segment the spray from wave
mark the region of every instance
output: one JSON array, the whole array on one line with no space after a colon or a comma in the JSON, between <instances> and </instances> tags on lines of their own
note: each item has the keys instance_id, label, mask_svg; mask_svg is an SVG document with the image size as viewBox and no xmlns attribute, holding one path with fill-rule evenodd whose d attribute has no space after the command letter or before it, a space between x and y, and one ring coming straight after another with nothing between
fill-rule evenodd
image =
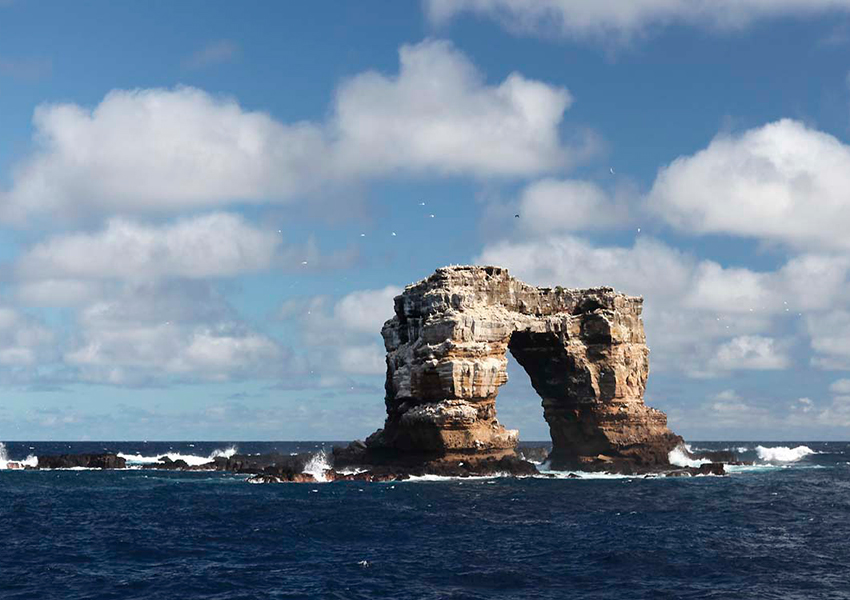
<instances>
[{"instance_id":1,"label":"spray from wave","mask_svg":"<svg viewBox=\"0 0 850 600\"><path fill-rule=\"evenodd\" d=\"M28 455L27 458L21 461L13 461L9 460L6 447L4 443L0 442L0 470L4 470L9 468L9 463L14 463L19 467L37 467L38 463L38 458L34 455Z\"/></svg>"},{"instance_id":2,"label":"spray from wave","mask_svg":"<svg viewBox=\"0 0 850 600\"><path fill-rule=\"evenodd\" d=\"M328 481L325 471L332 469L332 467L329 462L327 453L323 451L312 456L304 466L303 473L312 475L318 482L323 482Z\"/></svg>"},{"instance_id":3,"label":"spray from wave","mask_svg":"<svg viewBox=\"0 0 850 600\"><path fill-rule=\"evenodd\" d=\"M704 464L712 463L712 461L708 459L693 459L688 456L691 447L687 446L678 446L669 452L668 459L671 465L682 467L698 467Z\"/></svg>"},{"instance_id":4,"label":"spray from wave","mask_svg":"<svg viewBox=\"0 0 850 600\"><path fill-rule=\"evenodd\" d=\"M756 447L757 456L762 460L770 462L795 462L809 455L816 454L816 452L810 448L802 445L792 448L782 446L776 447L765 447L760 445Z\"/></svg>"},{"instance_id":5,"label":"spray from wave","mask_svg":"<svg viewBox=\"0 0 850 600\"><path fill-rule=\"evenodd\" d=\"M162 454L154 456L144 456L140 454L132 454L118 453L118 456L123 458L127 461L128 465L135 465L154 464L160 462L163 457L166 457L173 461L182 460L186 462L189 466L199 466L211 462L216 458L222 457L229 458L237 453L237 446L232 446L227 448L213 451L210 455L205 457L201 456L181 454L176 452Z\"/></svg>"}]
</instances>

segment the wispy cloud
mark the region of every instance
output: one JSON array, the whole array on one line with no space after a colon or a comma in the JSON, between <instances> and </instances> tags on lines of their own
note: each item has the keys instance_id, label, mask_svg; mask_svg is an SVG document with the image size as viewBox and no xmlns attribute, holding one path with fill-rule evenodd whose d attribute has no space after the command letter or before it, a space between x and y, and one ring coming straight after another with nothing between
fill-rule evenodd
<instances>
[{"instance_id":1,"label":"wispy cloud","mask_svg":"<svg viewBox=\"0 0 850 600\"><path fill-rule=\"evenodd\" d=\"M4 56L0 56L0 76L6 76L25 81L36 81L50 76L52 72L52 61L48 58L20 58ZM2 6L2 0L0 0L0 6Z\"/></svg>"},{"instance_id":2,"label":"wispy cloud","mask_svg":"<svg viewBox=\"0 0 850 600\"><path fill-rule=\"evenodd\" d=\"M201 69L215 65L231 63L236 61L241 53L240 47L234 42L230 40L221 40L210 43L201 49L194 52L182 61L182 67L189 69Z\"/></svg>"},{"instance_id":3,"label":"wispy cloud","mask_svg":"<svg viewBox=\"0 0 850 600\"><path fill-rule=\"evenodd\" d=\"M763 0L615 0L592 2L584 0L426 0L424 5L427 16L433 23L441 24L449 21L466 12L492 19L513 33L607 42L627 41L647 33L656 28L671 24L693 25L723 31L740 30L756 22L785 17L810 17L822 15L841 15L850 11L850 0L788 0L768 2Z\"/></svg>"}]
</instances>

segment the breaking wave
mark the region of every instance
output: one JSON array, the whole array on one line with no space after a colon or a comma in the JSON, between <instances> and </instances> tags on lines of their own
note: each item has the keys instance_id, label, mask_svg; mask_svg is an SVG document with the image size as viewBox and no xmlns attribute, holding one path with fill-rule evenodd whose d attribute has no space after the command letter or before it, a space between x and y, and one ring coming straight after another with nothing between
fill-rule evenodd
<instances>
[{"instance_id":1,"label":"breaking wave","mask_svg":"<svg viewBox=\"0 0 850 600\"><path fill-rule=\"evenodd\" d=\"M189 466L198 466L210 462L219 457L229 458L236 454L238 450L236 446L231 446L225 449L216 450L206 457L176 453L176 452L161 454L153 456L144 456L140 454L132 454L118 453L118 456L125 459L129 465L141 465L158 463L163 457L167 457L173 461L182 460L186 462Z\"/></svg>"},{"instance_id":2,"label":"breaking wave","mask_svg":"<svg viewBox=\"0 0 850 600\"><path fill-rule=\"evenodd\" d=\"M765 447L760 445L756 447L757 456L762 460L770 462L795 462L811 454L816 454L816 452L807 446L802 445L792 448L783 446L773 447Z\"/></svg>"},{"instance_id":3,"label":"breaking wave","mask_svg":"<svg viewBox=\"0 0 850 600\"><path fill-rule=\"evenodd\" d=\"M36 467L38 464L38 458L34 455L28 455L26 459L19 461L10 461L8 457L7 450L4 443L0 442L0 470L4 470L9 468L9 463L12 462L19 466L28 467Z\"/></svg>"},{"instance_id":4,"label":"breaking wave","mask_svg":"<svg viewBox=\"0 0 850 600\"><path fill-rule=\"evenodd\" d=\"M681 467L698 467L704 464L710 463L713 461L706 459L692 459L686 453L691 450L689 446L678 446L669 453L668 458L669 462L673 465Z\"/></svg>"},{"instance_id":5,"label":"breaking wave","mask_svg":"<svg viewBox=\"0 0 850 600\"><path fill-rule=\"evenodd\" d=\"M312 456L303 469L303 473L312 475L318 482L325 482L328 480L325 472L332 468L328 460L328 454L325 452L319 452Z\"/></svg>"}]
</instances>

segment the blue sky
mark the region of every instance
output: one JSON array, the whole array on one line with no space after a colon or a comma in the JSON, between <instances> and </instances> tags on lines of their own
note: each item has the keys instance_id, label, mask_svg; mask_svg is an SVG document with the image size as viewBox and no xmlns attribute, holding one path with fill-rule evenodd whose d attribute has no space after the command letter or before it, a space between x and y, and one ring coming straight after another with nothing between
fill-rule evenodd
<instances>
[{"instance_id":1,"label":"blue sky","mask_svg":"<svg viewBox=\"0 0 850 600\"><path fill-rule=\"evenodd\" d=\"M671 428L691 439L847 439L850 428L850 69L850 0L717 1L685 0L474 0L379 3L45 2L6 0L0 10L0 439L349 439L370 434L383 420L383 355L379 330L401 288L448 263L498 263L529 283L575 287L605 284L646 298L644 318L652 355L647 402L669 413ZM529 440L548 438L542 411L524 373L512 363L498 402L500 420Z\"/></svg>"}]
</instances>

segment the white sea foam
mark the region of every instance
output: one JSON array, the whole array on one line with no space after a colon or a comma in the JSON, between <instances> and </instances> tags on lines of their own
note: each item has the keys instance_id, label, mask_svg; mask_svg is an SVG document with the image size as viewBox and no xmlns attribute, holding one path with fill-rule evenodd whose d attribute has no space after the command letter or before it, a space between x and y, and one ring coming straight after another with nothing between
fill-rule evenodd
<instances>
[{"instance_id":1,"label":"white sea foam","mask_svg":"<svg viewBox=\"0 0 850 600\"><path fill-rule=\"evenodd\" d=\"M712 463L710 459L692 459L688 457L687 452L690 452L690 447L686 444L685 447L678 446L671 451L668 456L670 464L681 467L698 467L704 464Z\"/></svg>"},{"instance_id":2,"label":"white sea foam","mask_svg":"<svg viewBox=\"0 0 850 600\"><path fill-rule=\"evenodd\" d=\"M773 447L765 447L760 445L755 448L759 458L769 462L795 462L811 454L816 454L816 452L807 446L799 446L792 448L783 446Z\"/></svg>"},{"instance_id":3,"label":"white sea foam","mask_svg":"<svg viewBox=\"0 0 850 600\"><path fill-rule=\"evenodd\" d=\"M118 456L123 458L127 461L128 465L135 465L154 464L159 462L163 457L167 457L173 461L182 460L186 462L189 466L196 466L208 463L219 457L229 458L237 453L237 449L234 445L225 449L214 450L210 455L205 457L189 454L187 455L174 452L150 456L144 456L140 454L132 454L118 453Z\"/></svg>"},{"instance_id":4,"label":"white sea foam","mask_svg":"<svg viewBox=\"0 0 850 600\"><path fill-rule=\"evenodd\" d=\"M323 482L327 481L326 471L332 468L328 460L328 456L326 452L322 451L313 455L306 464L303 470L303 473L312 475L317 480L315 481Z\"/></svg>"},{"instance_id":5,"label":"white sea foam","mask_svg":"<svg viewBox=\"0 0 850 600\"><path fill-rule=\"evenodd\" d=\"M4 443L0 442L0 469L7 469L8 457L5 445Z\"/></svg>"},{"instance_id":6,"label":"white sea foam","mask_svg":"<svg viewBox=\"0 0 850 600\"><path fill-rule=\"evenodd\" d=\"M339 475L355 475L369 471L365 468L353 467L349 467L336 471Z\"/></svg>"}]
</instances>

